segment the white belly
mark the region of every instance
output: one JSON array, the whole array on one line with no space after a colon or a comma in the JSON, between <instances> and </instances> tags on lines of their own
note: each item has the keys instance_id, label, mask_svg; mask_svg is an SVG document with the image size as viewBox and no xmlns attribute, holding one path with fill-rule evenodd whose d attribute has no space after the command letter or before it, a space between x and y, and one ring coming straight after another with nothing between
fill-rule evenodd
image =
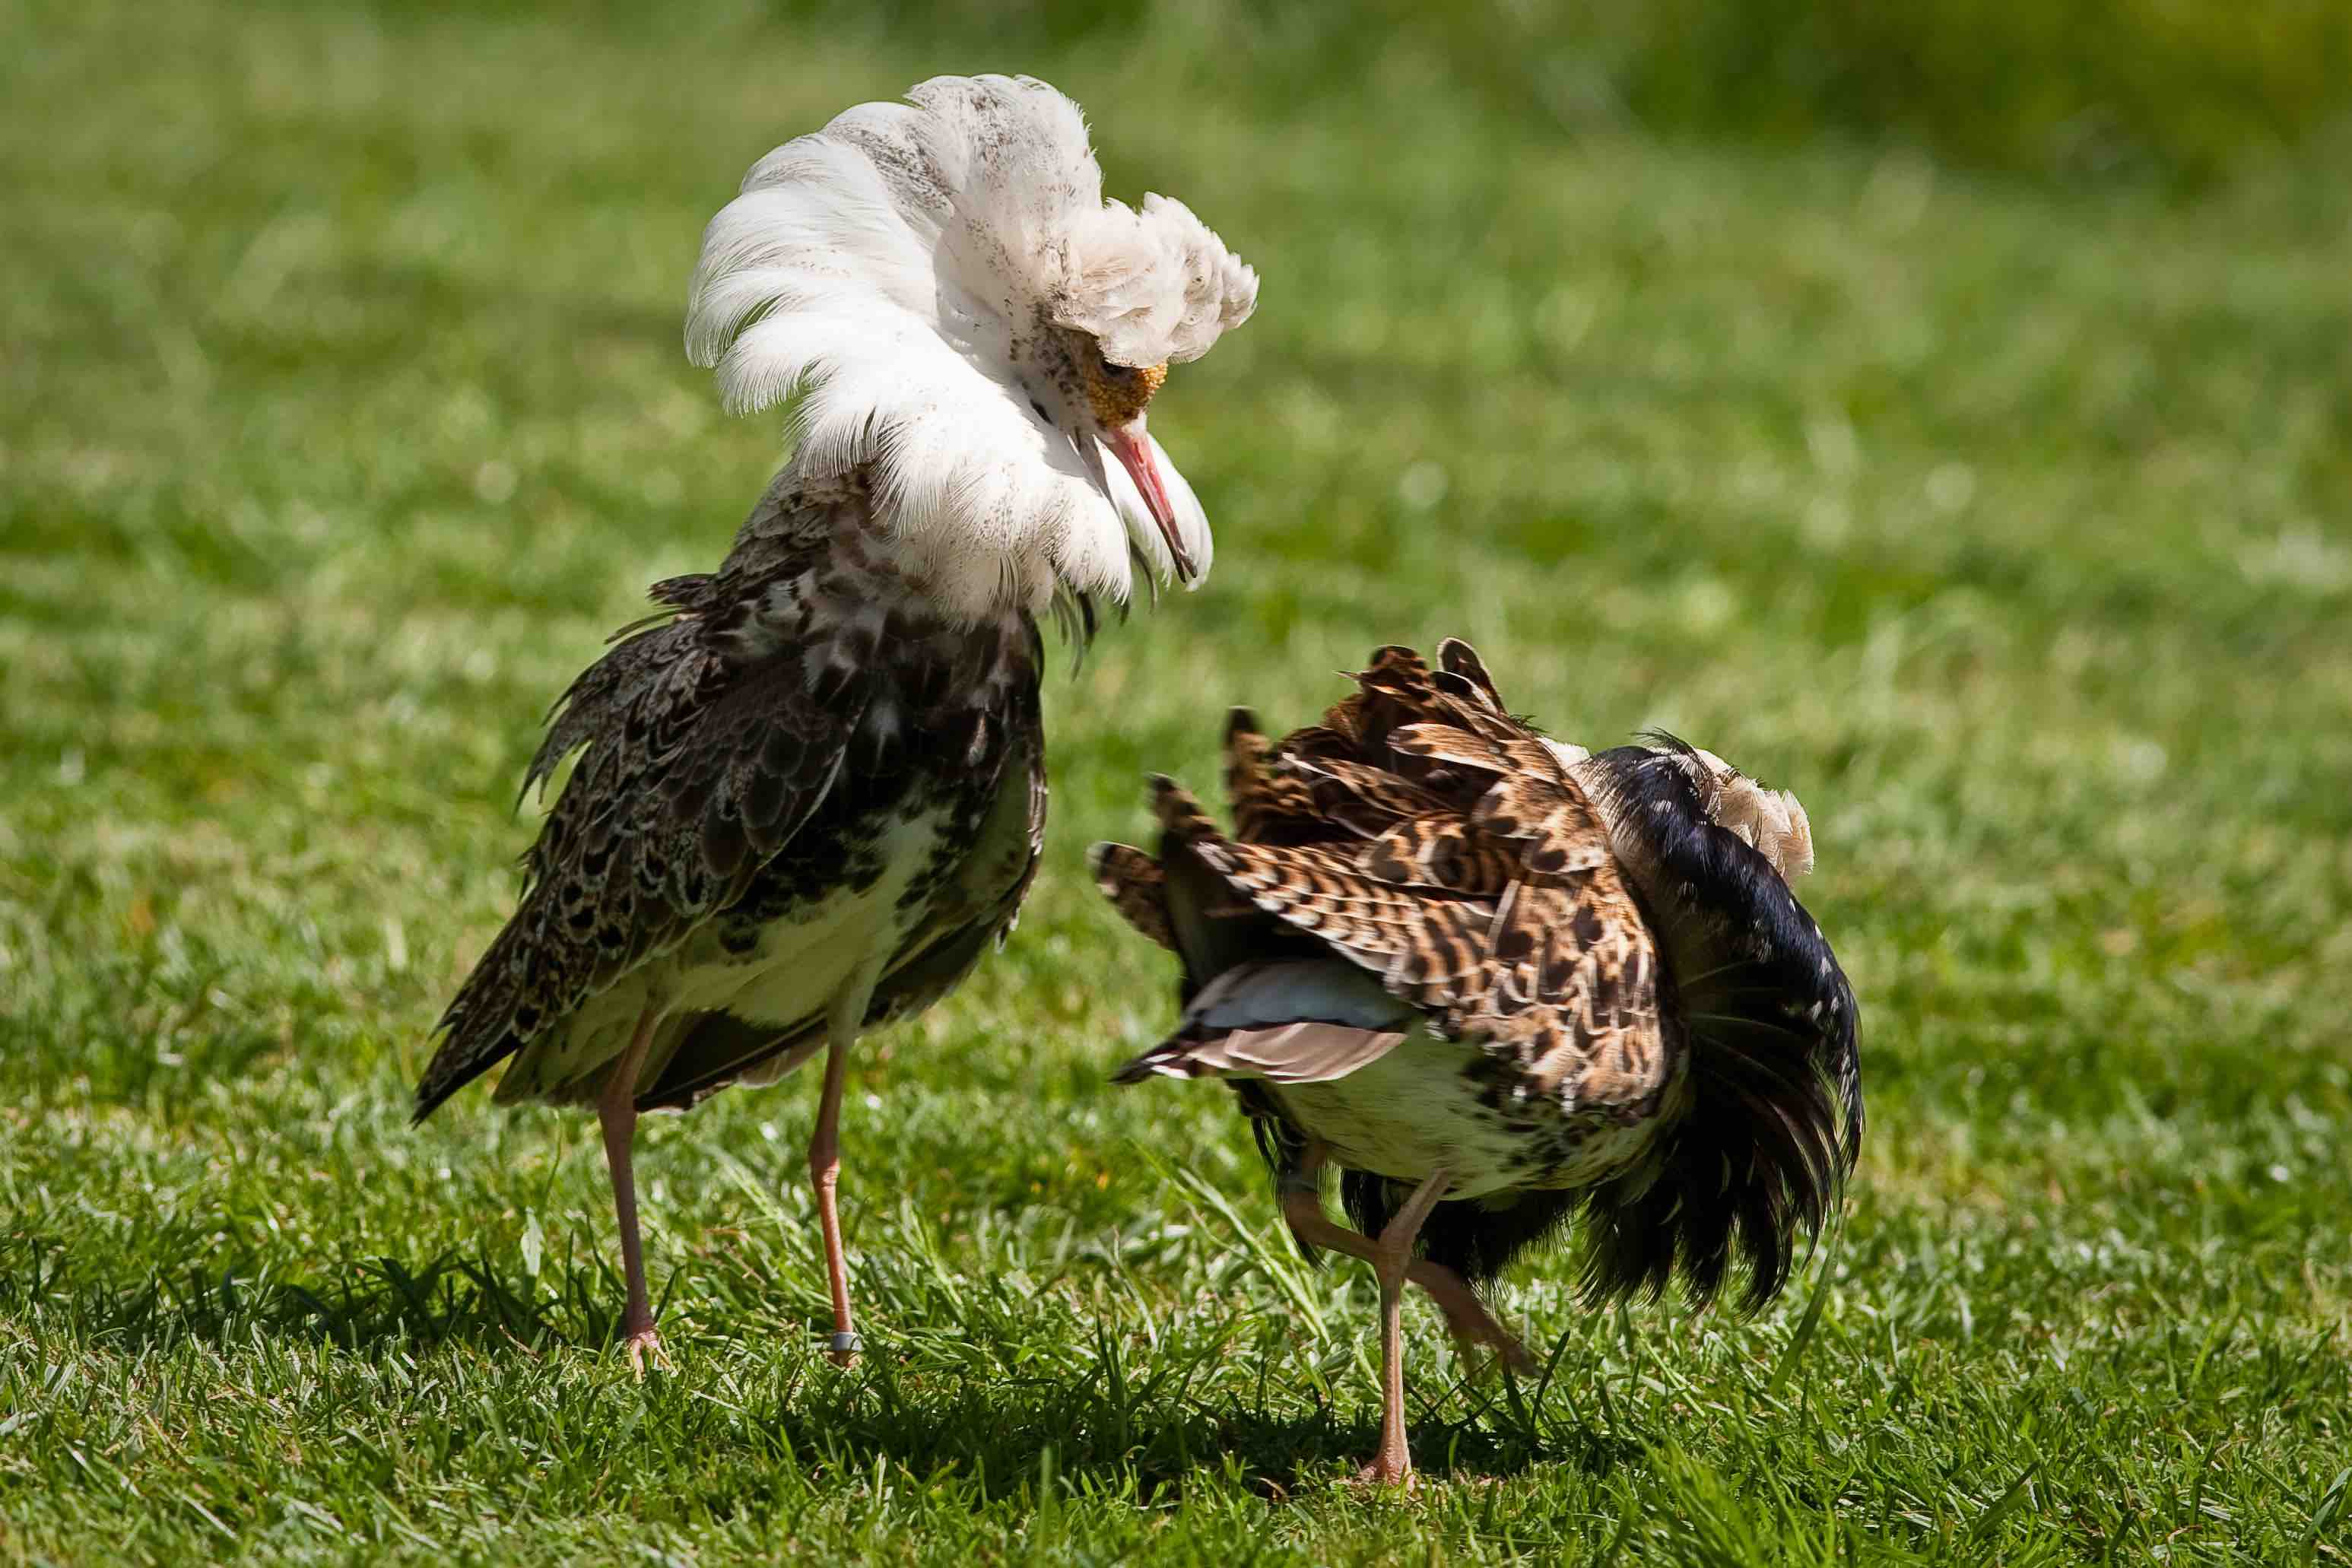
<instances>
[{"instance_id":1,"label":"white belly","mask_svg":"<svg viewBox=\"0 0 2352 1568\"><path fill-rule=\"evenodd\" d=\"M1463 1074L1479 1059L1478 1049L1417 1032L1392 1049L1342 1078L1319 1082L1265 1085L1297 1123L1327 1143L1339 1164L1404 1181L1419 1182L1443 1167L1453 1179L1449 1191L1454 1197L1475 1196L1520 1184L1518 1166L1530 1148L1523 1114L1510 1121L1479 1101L1476 1083Z\"/></svg>"},{"instance_id":2,"label":"white belly","mask_svg":"<svg viewBox=\"0 0 2352 1568\"><path fill-rule=\"evenodd\" d=\"M714 925L707 922L674 949L646 962L583 1005L567 1026L534 1039L511 1062L497 1093L502 1104L530 1098L579 1099L625 1051L648 1004L672 1020L722 1010L748 1022L786 1026L825 1016L843 998L863 1010L865 992L925 912L922 908L900 909L899 900L929 861L943 824L929 814L893 824L876 845L882 872L864 889L843 889L762 928L755 952L728 952ZM673 1029L641 1067L639 1083L654 1081L678 1037Z\"/></svg>"},{"instance_id":3,"label":"white belly","mask_svg":"<svg viewBox=\"0 0 2352 1568\"><path fill-rule=\"evenodd\" d=\"M852 989L870 986L878 970L923 917L923 908L901 909L900 899L933 856L942 824L938 815L929 815L894 824L877 845L882 873L864 890L843 889L762 929L756 956L727 954L712 932L698 933L667 961L670 1013L723 1010L747 1022L788 1025L825 1011L834 1000Z\"/></svg>"},{"instance_id":4,"label":"white belly","mask_svg":"<svg viewBox=\"0 0 2352 1568\"><path fill-rule=\"evenodd\" d=\"M1574 1117L1554 1099L1543 1098L1490 1105L1481 1099L1482 1077L1467 1072L1484 1059L1481 1048L1418 1032L1392 1049L1342 1078L1310 1083L1264 1083L1295 1121L1328 1145L1333 1158L1343 1166L1415 1184L1443 1168L1451 1177L1447 1194L1457 1200L1519 1188L1580 1188L1608 1179L1645 1156L1660 1131L1660 1117L1622 1121L1598 1112ZM1670 1119L1680 1114L1687 1091L1676 1087L1662 1108Z\"/></svg>"}]
</instances>

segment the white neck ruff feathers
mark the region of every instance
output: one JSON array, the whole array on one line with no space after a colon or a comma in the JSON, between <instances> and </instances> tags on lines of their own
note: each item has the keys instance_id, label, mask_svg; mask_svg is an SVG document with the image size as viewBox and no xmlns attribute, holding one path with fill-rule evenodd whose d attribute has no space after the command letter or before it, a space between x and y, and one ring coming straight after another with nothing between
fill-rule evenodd
<instances>
[{"instance_id":1,"label":"white neck ruff feathers","mask_svg":"<svg viewBox=\"0 0 2352 1568\"><path fill-rule=\"evenodd\" d=\"M1041 335L1056 327L1092 334L1111 363L1140 366L1196 359L1254 310L1258 280L1181 203L1152 195L1137 210L1106 200L1079 107L1047 85L1025 78L936 78L909 90L908 103L864 103L764 157L706 230L685 328L689 357L714 368L727 406L743 413L791 400L794 451L780 486L872 465L882 518L936 599L961 616L1041 609L1059 593L1126 599L1131 589L1130 556L1161 576L1173 566L1141 498L1117 462L1083 461L1076 442L1095 443L1042 414L1023 376ZM1213 546L1198 500L1153 443L1186 551L1204 569Z\"/></svg>"}]
</instances>

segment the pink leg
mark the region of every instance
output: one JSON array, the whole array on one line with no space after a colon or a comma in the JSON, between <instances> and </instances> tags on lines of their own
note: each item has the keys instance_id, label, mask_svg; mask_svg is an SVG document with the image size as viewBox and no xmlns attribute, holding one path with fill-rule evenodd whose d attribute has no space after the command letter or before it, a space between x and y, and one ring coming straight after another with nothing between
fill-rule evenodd
<instances>
[{"instance_id":1,"label":"pink leg","mask_svg":"<svg viewBox=\"0 0 2352 1568\"><path fill-rule=\"evenodd\" d=\"M1406 1278L1424 1290L1442 1311L1464 1360L1473 1360L1480 1345L1492 1350L1514 1373L1531 1373L1538 1364L1517 1337L1496 1321L1464 1279L1450 1268L1423 1259L1412 1262ZM1309 1146L1305 1164L1287 1184L1280 1198L1286 1224L1300 1241L1372 1262L1376 1258L1375 1242L1330 1220L1323 1212L1321 1194L1313 1179L1328 1157L1319 1142Z\"/></svg>"},{"instance_id":2,"label":"pink leg","mask_svg":"<svg viewBox=\"0 0 2352 1568\"><path fill-rule=\"evenodd\" d=\"M637 1081L660 1013L650 1005L642 1014L630 1045L614 1067L598 1099L597 1107L614 1196L625 1276L626 1301L624 1322L624 1342L634 1373L642 1379L644 1357L648 1351L666 1363L656 1329L644 1270L633 1179L632 1158Z\"/></svg>"},{"instance_id":3,"label":"pink leg","mask_svg":"<svg viewBox=\"0 0 2352 1568\"><path fill-rule=\"evenodd\" d=\"M1425 1180L1384 1228L1374 1245L1373 1265L1381 1288L1383 1411L1380 1446L1371 1463L1359 1473L1358 1480L1379 1485L1412 1485L1412 1470L1405 1429L1402 1338L1402 1302L1414 1241L1420 1228L1448 1186L1448 1176L1442 1169Z\"/></svg>"},{"instance_id":4,"label":"pink leg","mask_svg":"<svg viewBox=\"0 0 2352 1568\"><path fill-rule=\"evenodd\" d=\"M861 1343L854 1327L845 1250L842 1240L835 1197L839 1167L837 1127L848 1055L854 1037L837 1031L828 1042L825 1075L816 1122L809 1148L809 1163L825 1251L835 1324L828 1354L836 1365L846 1367L853 1362Z\"/></svg>"}]
</instances>

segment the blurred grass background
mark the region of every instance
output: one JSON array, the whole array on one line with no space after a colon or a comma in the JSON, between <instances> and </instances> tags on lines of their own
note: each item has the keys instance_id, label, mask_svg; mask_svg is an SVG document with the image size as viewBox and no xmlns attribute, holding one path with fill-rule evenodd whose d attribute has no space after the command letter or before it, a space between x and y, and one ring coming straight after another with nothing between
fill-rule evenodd
<instances>
[{"instance_id":1,"label":"blurred grass background","mask_svg":"<svg viewBox=\"0 0 2352 1568\"><path fill-rule=\"evenodd\" d=\"M0 19L0 1555L15 1561L995 1561L2340 1562L2345 1552L2352 967L2352 206L2344 179L2345 13L2327 5L1710 4L1531 8L170 6L34 2ZM1037 72L1087 105L1113 192L1181 195L1265 275L1260 316L1170 384L1152 417L1219 529L1212 583L1136 615L1048 693L1055 795L1046 868L1019 936L957 996L860 1058L843 1188L872 1355L835 1378L808 1332L824 1313L801 1160L809 1085L730 1096L648 1131L639 1170L677 1374L634 1386L611 1354L610 1217L587 1124L465 1100L413 1133L404 1106L436 1010L506 912L530 823L507 810L543 709L656 577L711 563L778 458L772 421L727 421L677 339L699 226L770 145L937 70ZM1423 1500L1400 1508L1334 1487L1376 1420L1370 1281L1287 1261L1240 1121L1215 1093L1105 1088L1104 1069L1165 1025L1168 977L1086 887L1085 844L1140 830L1146 768L1209 782L1224 705L1301 720L1375 642L1474 639L1517 703L1577 740L1668 725L1808 801L1822 866L1806 890L1862 994L1874 1133L1839 1250L1763 1319L1580 1313L1559 1268L1526 1269L1503 1304L1559 1361L1545 1388L1465 1384L1425 1313L1411 1317Z\"/></svg>"},{"instance_id":2,"label":"blurred grass background","mask_svg":"<svg viewBox=\"0 0 2352 1568\"><path fill-rule=\"evenodd\" d=\"M1087 0L999 6L885 0L877 5L788 3L780 13L802 26L891 38L961 36L977 43L1061 49L1132 47L1179 70L1280 86L1304 101L1360 100L1367 82L1441 94L1512 128L1512 134L1623 132L1791 145L1827 137L1912 148L1958 164L2032 176L2143 179L2196 189L2340 131L2352 106L2352 10L2326 0L2056 0L2039 5L2013 0L1593 0L1555 5L1519 0L1443 7L1390 0L1363 6L1262 6L1215 0L1198 5L1105 5Z\"/></svg>"}]
</instances>

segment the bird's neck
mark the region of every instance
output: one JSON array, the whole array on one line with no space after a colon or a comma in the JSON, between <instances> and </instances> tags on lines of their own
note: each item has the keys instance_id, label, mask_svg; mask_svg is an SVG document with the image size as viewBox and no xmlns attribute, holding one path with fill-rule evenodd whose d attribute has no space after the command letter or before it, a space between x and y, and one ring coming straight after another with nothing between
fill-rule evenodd
<instances>
[{"instance_id":1,"label":"bird's neck","mask_svg":"<svg viewBox=\"0 0 2352 1568\"><path fill-rule=\"evenodd\" d=\"M853 589L905 612L919 610L960 628L982 629L1002 624L1031 625L1052 607L1062 585L1041 539L1017 526L1000 535L982 526L959 533L902 528L873 464L861 464L843 475L817 476L801 474L796 458L772 486L771 496L830 499L825 508L828 552L841 563L840 577Z\"/></svg>"},{"instance_id":2,"label":"bird's neck","mask_svg":"<svg viewBox=\"0 0 2352 1568\"><path fill-rule=\"evenodd\" d=\"M815 480L788 470L773 484L741 531L719 577L725 585L710 611L712 629L752 658L795 649L814 681L887 666L974 666L973 679L987 679L977 666L1024 665L1038 638L1034 614L1009 595L978 593L953 574L965 561L939 562L893 528L863 470Z\"/></svg>"}]
</instances>

